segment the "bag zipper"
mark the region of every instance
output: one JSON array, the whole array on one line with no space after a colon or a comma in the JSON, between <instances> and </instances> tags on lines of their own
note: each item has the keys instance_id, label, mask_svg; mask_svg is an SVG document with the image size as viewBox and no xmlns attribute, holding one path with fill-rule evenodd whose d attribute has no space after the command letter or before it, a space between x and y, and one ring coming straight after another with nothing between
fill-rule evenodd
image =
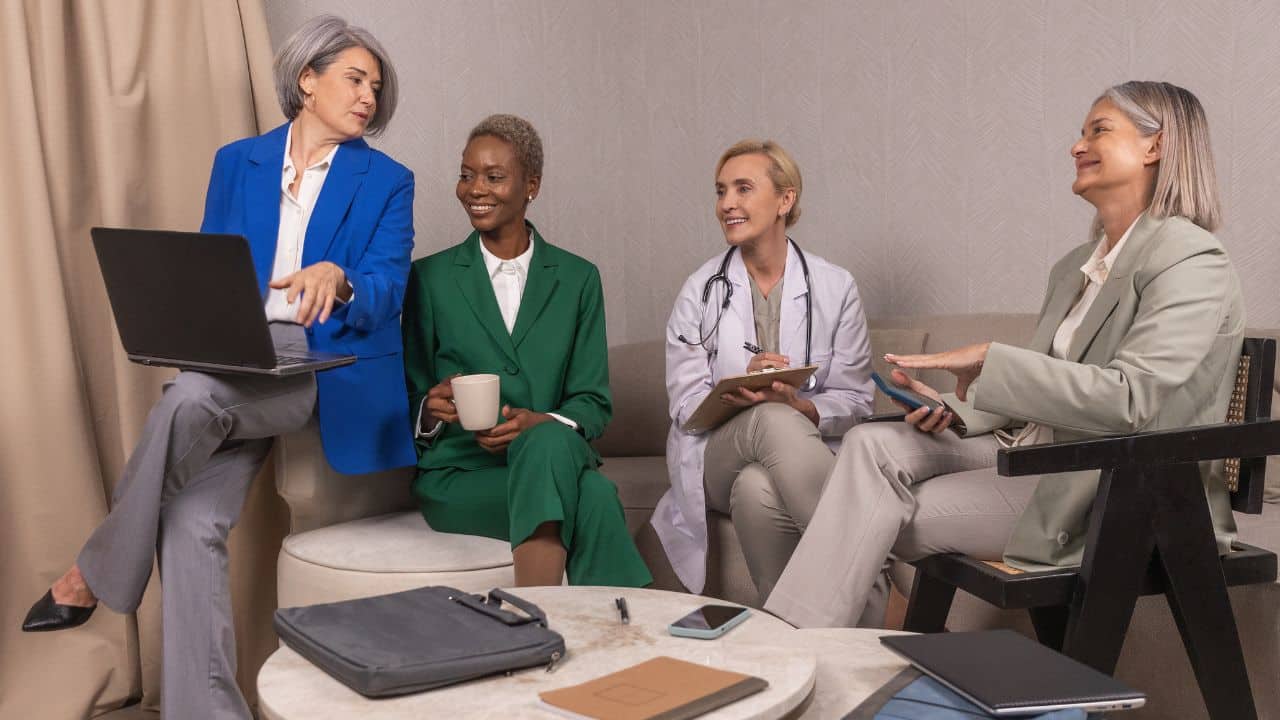
<instances>
[{"instance_id":1,"label":"bag zipper","mask_svg":"<svg viewBox=\"0 0 1280 720\"><path fill-rule=\"evenodd\" d=\"M553 651L545 671L548 673L554 672L561 657L560 651Z\"/></svg>"}]
</instances>

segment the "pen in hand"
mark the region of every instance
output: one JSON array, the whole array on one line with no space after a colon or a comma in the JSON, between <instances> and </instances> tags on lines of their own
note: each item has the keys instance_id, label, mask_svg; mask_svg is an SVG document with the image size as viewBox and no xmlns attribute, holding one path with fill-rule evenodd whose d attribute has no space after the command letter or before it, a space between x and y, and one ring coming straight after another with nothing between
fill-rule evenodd
<instances>
[{"instance_id":1,"label":"pen in hand","mask_svg":"<svg viewBox=\"0 0 1280 720\"><path fill-rule=\"evenodd\" d=\"M746 350L754 355L759 354L763 352L763 348L749 342L744 342L743 346Z\"/></svg>"},{"instance_id":2,"label":"pen in hand","mask_svg":"<svg viewBox=\"0 0 1280 720\"><path fill-rule=\"evenodd\" d=\"M621 624L628 625L630 620L627 604L625 598L621 597L615 598L615 605L618 610Z\"/></svg>"}]
</instances>

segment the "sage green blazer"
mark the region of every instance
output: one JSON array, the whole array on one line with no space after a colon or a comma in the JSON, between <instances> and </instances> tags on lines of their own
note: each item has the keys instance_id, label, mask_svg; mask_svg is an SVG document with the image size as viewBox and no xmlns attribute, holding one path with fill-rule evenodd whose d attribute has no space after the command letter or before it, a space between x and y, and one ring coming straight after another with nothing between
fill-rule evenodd
<instances>
[{"instance_id":1,"label":"sage green blazer","mask_svg":"<svg viewBox=\"0 0 1280 720\"><path fill-rule=\"evenodd\" d=\"M455 374L494 373L500 377L501 403L541 412L554 412L575 421L588 441L601 435L612 414L603 296L599 272L589 261L547 243L530 223L533 254L516 321L508 334L480 250L478 233L472 233L463 243L414 262L409 275L402 324L411 415L415 421L424 395L443 379ZM419 469L474 469L504 465L507 458L485 452L475 441L473 433L450 423L433 442L417 441Z\"/></svg>"},{"instance_id":2,"label":"sage green blazer","mask_svg":"<svg viewBox=\"0 0 1280 720\"><path fill-rule=\"evenodd\" d=\"M1028 349L993 343L968 403L946 397L974 434L1017 422L1035 422L1053 429L1054 442L1224 422L1233 386L1246 322L1240 283L1224 248L1213 235L1181 217L1157 218L1144 214L1137 222L1070 345L1065 360L1048 356L1054 335L1078 297L1085 281L1080 269L1097 245L1091 241L1072 250L1054 266L1035 333ZM1023 511L1005 551L1005 561L1019 568L1079 564L1098 477L1096 471L1041 476L1029 506ZM1221 553L1228 551L1236 529L1223 479L1222 461L1200 466Z\"/></svg>"}]
</instances>

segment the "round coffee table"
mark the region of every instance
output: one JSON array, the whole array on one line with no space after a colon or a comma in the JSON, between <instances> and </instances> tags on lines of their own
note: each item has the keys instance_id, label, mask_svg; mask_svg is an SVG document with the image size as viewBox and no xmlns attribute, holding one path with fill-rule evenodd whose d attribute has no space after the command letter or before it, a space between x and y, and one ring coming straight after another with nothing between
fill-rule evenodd
<instances>
[{"instance_id":1,"label":"round coffee table","mask_svg":"<svg viewBox=\"0 0 1280 720\"><path fill-rule=\"evenodd\" d=\"M898 631L871 629L833 628L795 630L777 639L780 644L802 648L816 654L818 658L818 666L815 691L806 703L792 717L817 720L843 717L909 665L906 661L884 648L878 638L883 635L905 634Z\"/></svg>"},{"instance_id":2,"label":"round coffee table","mask_svg":"<svg viewBox=\"0 0 1280 720\"><path fill-rule=\"evenodd\" d=\"M511 592L540 606L549 618L551 627L565 637L567 655L552 674L536 667L507 676L495 676L406 696L374 700L358 695L283 645L267 661L258 675L259 711L266 720L333 720L358 717L369 720L433 717L466 718L548 718L562 717L538 705L538 693L581 683L662 654L761 677L768 681L769 688L706 715L709 720L736 718L782 718L805 701L814 687L817 665L814 651L786 639L797 632L782 621L760 611L721 638L709 641L674 637L667 633L668 624L704 603L726 604L711 598L675 592L601 587L541 587L516 589ZM620 596L627 599L632 623L622 626L613 600Z\"/></svg>"}]
</instances>

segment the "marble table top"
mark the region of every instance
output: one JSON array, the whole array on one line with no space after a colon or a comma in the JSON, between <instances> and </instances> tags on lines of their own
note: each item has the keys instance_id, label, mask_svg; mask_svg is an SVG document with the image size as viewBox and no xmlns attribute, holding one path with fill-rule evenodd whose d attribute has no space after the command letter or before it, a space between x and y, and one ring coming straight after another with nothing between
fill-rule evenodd
<instances>
[{"instance_id":1,"label":"marble table top","mask_svg":"<svg viewBox=\"0 0 1280 720\"><path fill-rule=\"evenodd\" d=\"M796 629L776 640L780 645L799 647L814 653L819 658L815 691L804 706L790 717L809 719L841 718L901 671L907 667L907 662L884 648L878 639L882 635L903 633L896 631L846 628Z\"/></svg>"},{"instance_id":2,"label":"marble table top","mask_svg":"<svg viewBox=\"0 0 1280 720\"><path fill-rule=\"evenodd\" d=\"M258 675L260 714L268 720L326 720L357 717L370 720L432 717L465 718L562 718L538 705L538 693L583 682L663 654L766 678L769 688L703 716L709 720L736 718L778 718L793 714L810 696L818 670L816 651L794 637L802 632L761 611L717 640L678 638L667 634L667 625L701 604L724 602L695 595L663 591L596 587L517 588L512 592L540 606L549 617L551 628L564 635L568 652L553 674L537 667L506 676L494 676L412 695L373 700L358 695L283 645L268 660ZM613 601L618 595L627 598L632 624L622 625ZM834 683L847 683L838 669L833 676ZM821 648L838 647L840 642L832 641ZM882 680L867 688L868 695Z\"/></svg>"}]
</instances>

